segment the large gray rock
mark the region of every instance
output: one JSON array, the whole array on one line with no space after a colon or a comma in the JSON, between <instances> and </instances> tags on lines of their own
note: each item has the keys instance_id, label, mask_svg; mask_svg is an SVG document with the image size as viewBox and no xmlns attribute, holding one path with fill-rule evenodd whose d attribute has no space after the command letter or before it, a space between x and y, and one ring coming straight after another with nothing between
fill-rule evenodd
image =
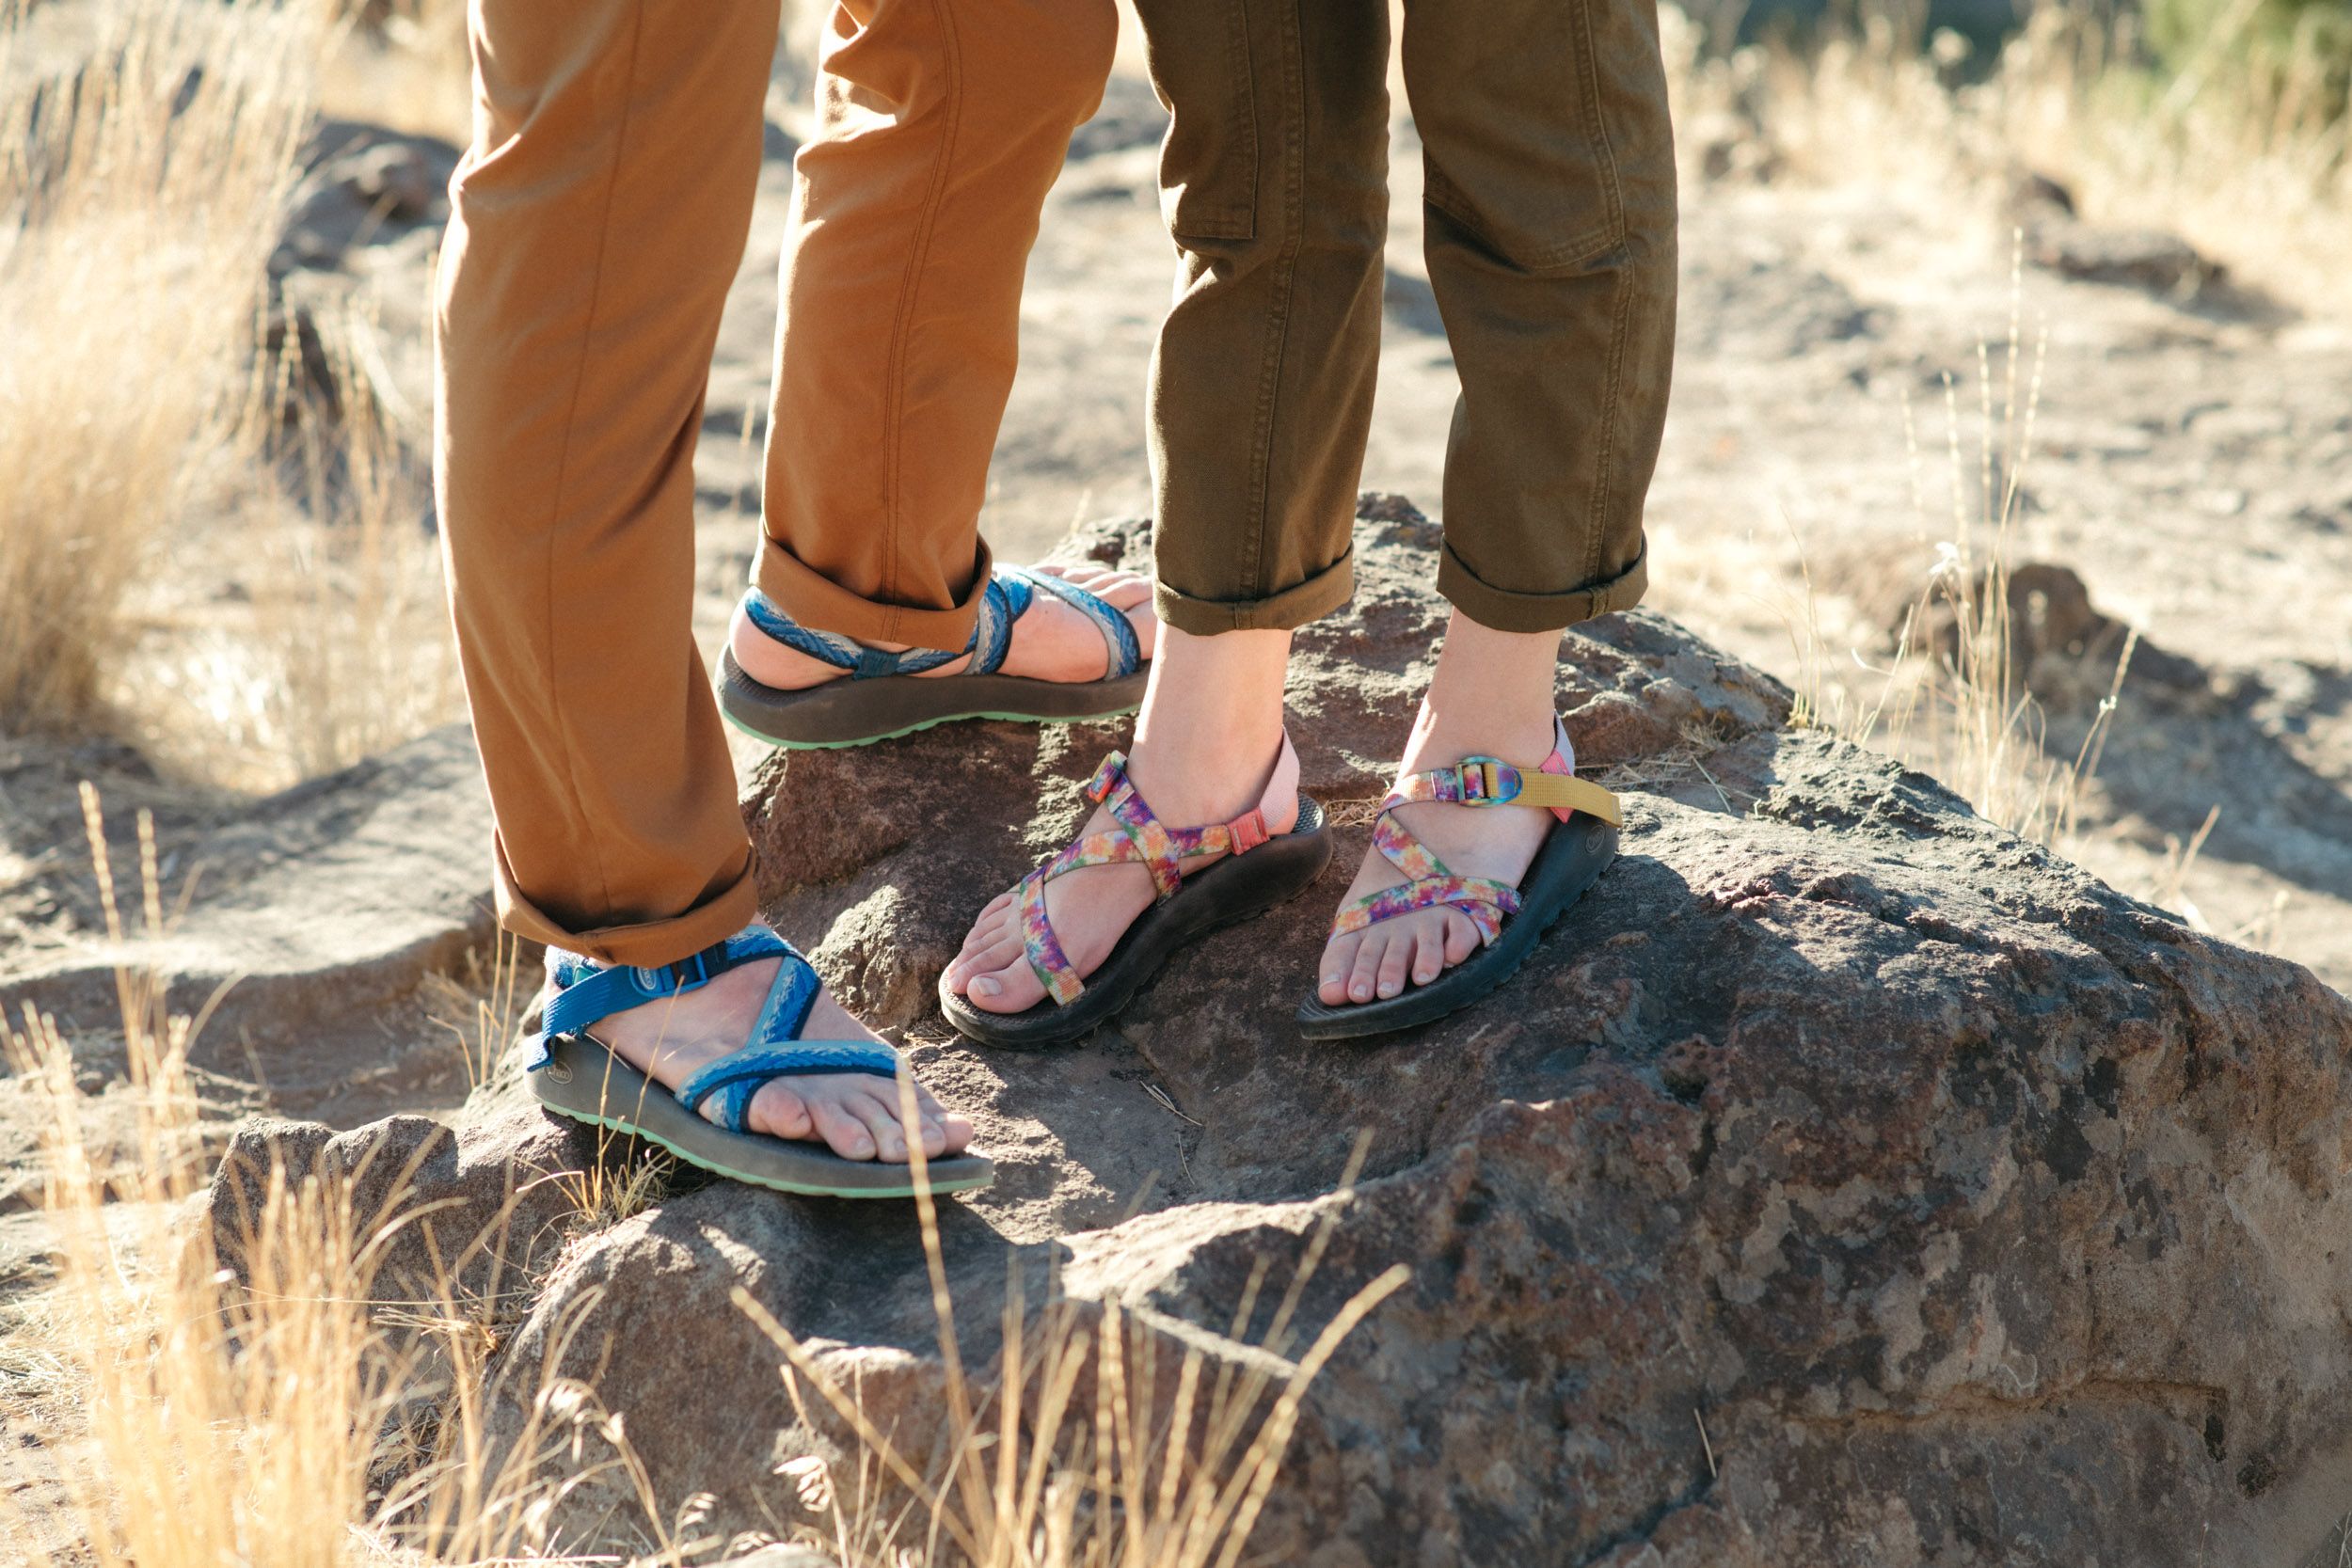
<instances>
[{"instance_id":1,"label":"large gray rock","mask_svg":"<svg viewBox=\"0 0 2352 1568\"><path fill-rule=\"evenodd\" d=\"M27 1004L56 1016L71 1034L103 1034L119 1017L118 964L170 976L170 1010L191 1016L211 1007L196 1048L199 1063L249 1067L257 1052L273 1080L299 1078L323 1039L364 1034L379 1056L382 1035L371 1014L410 995L423 976L457 966L487 944L491 927L488 804L470 730L463 724L443 727L375 758L248 804L185 848L174 844L166 928L160 936L138 935L118 949L96 938L76 938L0 966L0 1003L13 1017ZM119 895L135 911L138 894L135 862L117 848Z\"/></svg>"},{"instance_id":2,"label":"large gray rock","mask_svg":"<svg viewBox=\"0 0 2352 1568\"><path fill-rule=\"evenodd\" d=\"M995 1189L943 1206L942 1243L966 1363L987 1376L1009 1276L1089 1314L1113 1296L1139 1313L1140 1334L1246 1369L1304 1254L1324 1248L1298 1311L1310 1334L1392 1264L1412 1272L1315 1383L1251 1550L1264 1560L1338 1567L1468 1564L2280 1565L2318 1544L2352 1495L2352 1205L2346 1180L2352 1006L2296 966L2200 936L1979 818L1934 781L1820 734L1787 731L1781 689L1653 616L1616 617L1565 639L1560 697L1589 762L1627 797L1623 857L1515 980L1474 1011L1381 1041L1310 1045L1288 1022L1426 671L1444 609L1428 591L1427 525L1383 500L1359 532L1363 585L1354 612L1306 632L1290 698L1310 786L1338 809L1341 862L1307 901L1183 955L1114 1028L1054 1053L986 1053L946 1038L930 990L970 912L1075 826L1079 784L1117 732L969 725L857 753L805 753L770 766L750 795L771 913L851 1001L901 1031L928 1080L976 1119L1002 1174ZM531 1284L492 1430L517 1443L542 1367L582 1380L621 1417L662 1509L707 1492L709 1532L780 1531L801 1516L779 1461L843 1446L836 1422L795 1405L769 1343L730 1299L739 1286L847 1381L907 1453L930 1453L945 1422L935 1323L910 1208L805 1201L710 1182L576 1241ZM540 1122L511 1080L483 1101L416 1198L488 1205L496 1139L516 1148ZM580 1486L556 1514L573 1549L636 1528L612 1489ZM1141 542L1136 528L1097 530L1087 547L1113 560ZM1334 1191L1357 1135L1369 1132L1367 1180Z\"/></svg>"}]
</instances>

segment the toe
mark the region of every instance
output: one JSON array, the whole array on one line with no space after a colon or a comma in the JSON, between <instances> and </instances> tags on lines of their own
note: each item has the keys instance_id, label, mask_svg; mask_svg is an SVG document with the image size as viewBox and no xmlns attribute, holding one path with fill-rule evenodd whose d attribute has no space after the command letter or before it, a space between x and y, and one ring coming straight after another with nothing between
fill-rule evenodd
<instances>
[{"instance_id":1,"label":"toe","mask_svg":"<svg viewBox=\"0 0 2352 1568\"><path fill-rule=\"evenodd\" d=\"M973 1006L986 1012L1010 1015L1027 1010L1044 998L1043 986L1025 960L1007 964L972 976L964 991L965 997Z\"/></svg>"},{"instance_id":2,"label":"toe","mask_svg":"<svg viewBox=\"0 0 2352 1568\"><path fill-rule=\"evenodd\" d=\"M1018 933L1007 932L986 946L967 951L949 967L945 976L949 989L961 994L968 992L976 978L1019 965L1017 961L1024 958L1025 948Z\"/></svg>"},{"instance_id":3,"label":"toe","mask_svg":"<svg viewBox=\"0 0 2352 1568\"><path fill-rule=\"evenodd\" d=\"M1386 944L1375 973L1375 991L1384 1000L1399 995L1404 989L1416 940L1415 932L1406 930L1392 933Z\"/></svg>"},{"instance_id":4,"label":"toe","mask_svg":"<svg viewBox=\"0 0 2352 1568\"><path fill-rule=\"evenodd\" d=\"M876 1147L873 1133L865 1121L853 1112L841 1097L834 1095L812 1096L811 1113L818 1132L835 1153L851 1160L869 1160L874 1157Z\"/></svg>"},{"instance_id":5,"label":"toe","mask_svg":"<svg viewBox=\"0 0 2352 1568\"><path fill-rule=\"evenodd\" d=\"M1444 958L1447 966L1458 964L1470 957L1480 946L1480 938L1476 927L1467 917L1455 911L1448 911L1445 915Z\"/></svg>"},{"instance_id":6,"label":"toe","mask_svg":"<svg viewBox=\"0 0 2352 1568\"><path fill-rule=\"evenodd\" d=\"M993 901L976 918L965 938L963 951L968 953L991 944L1018 918L1011 896L1008 895Z\"/></svg>"},{"instance_id":7,"label":"toe","mask_svg":"<svg viewBox=\"0 0 2352 1568\"><path fill-rule=\"evenodd\" d=\"M907 1159L907 1142L893 1091L885 1086L877 1091L867 1090L850 1098L848 1108L865 1126L872 1139L879 1159L885 1163L904 1163ZM887 1103L884 1094L893 1096Z\"/></svg>"},{"instance_id":8,"label":"toe","mask_svg":"<svg viewBox=\"0 0 2352 1568\"><path fill-rule=\"evenodd\" d=\"M782 1081L772 1081L761 1088L754 1098L747 1119L755 1130L770 1135L789 1140L808 1139L814 1132L814 1123L806 1101Z\"/></svg>"},{"instance_id":9,"label":"toe","mask_svg":"<svg viewBox=\"0 0 2352 1568\"><path fill-rule=\"evenodd\" d=\"M971 1143L974 1133L973 1125L969 1119L960 1115L943 1111L939 1117L938 1125L941 1137L941 1147L936 1152L939 1157L951 1156L961 1153ZM933 1154L927 1135L926 1148L927 1155Z\"/></svg>"},{"instance_id":10,"label":"toe","mask_svg":"<svg viewBox=\"0 0 2352 1568\"><path fill-rule=\"evenodd\" d=\"M1445 940L1441 923L1438 928L1418 932L1414 942L1414 955L1411 971L1414 985L1426 985L1434 981L1445 967Z\"/></svg>"},{"instance_id":11,"label":"toe","mask_svg":"<svg viewBox=\"0 0 2352 1568\"><path fill-rule=\"evenodd\" d=\"M1127 612L1141 607L1147 608L1152 597L1151 583L1145 578L1120 574L1108 582L1093 585L1093 591L1115 609Z\"/></svg>"},{"instance_id":12,"label":"toe","mask_svg":"<svg viewBox=\"0 0 2352 1568\"><path fill-rule=\"evenodd\" d=\"M959 962L968 976L995 972L1009 967L1025 954L1024 943L1017 933L1007 932L1002 934L991 944L968 955Z\"/></svg>"},{"instance_id":13,"label":"toe","mask_svg":"<svg viewBox=\"0 0 2352 1568\"><path fill-rule=\"evenodd\" d=\"M1327 943L1321 960L1321 971L1317 993L1319 1000L1327 1006L1338 1006L1347 1001L1347 981L1353 967L1356 950L1361 942L1360 933L1350 933L1331 939Z\"/></svg>"},{"instance_id":14,"label":"toe","mask_svg":"<svg viewBox=\"0 0 2352 1568\"><path fill-rule=\"evenodd\" d=\"M988 969L1001 967L1006 958L1003 952L1009 942L1017 947L1020 940L1018 923L1010 912L1009 900L1000 900L982 914L968 932L958 955L948 965L945 975L951 987L960 990L975 974Z\"/></svg>"},{"instance_id":15,"label":"toe","mask_svg":"<svg viewBox=\"0 0 2352 1568\"><path fill-rule=\"evenodd\" d=\"M1359 1004L1373 1000L1375 994L1378 967L1387 946L1388 934L1375 929L1367 932L1359 946L1351 967L1347 990L1348 1000Z\"/></svg>"},{"instance_id":16,"label":"toe","mask_svg":"<svg viewBox=\"0 0 2352 1568\"><path fill-rule=\"evenodd\" d=\"M947 1115L933 1096L918 1083L914 1086L916 1123L924 1154L928 1158L938 1158L946 1153L949 1142L946 1126ZM965 1134L968 1140L969 1125L965 1123Z\"/></svg>"}]
</instances>

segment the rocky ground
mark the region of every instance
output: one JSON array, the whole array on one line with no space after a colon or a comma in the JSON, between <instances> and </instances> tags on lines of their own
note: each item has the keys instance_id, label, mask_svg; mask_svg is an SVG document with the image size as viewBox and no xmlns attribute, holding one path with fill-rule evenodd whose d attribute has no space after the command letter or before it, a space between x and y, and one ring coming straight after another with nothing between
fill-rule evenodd
<instances>
[{"instance_id":1,"label":"rocky ground","mask_svg":"<svg viewBox=\"0 0 2352 1568\"><path fill-rule=\"evenodd\" d=\"M1585 751L1633 800L1624 861L1492 1014L1368 1049L1302 1054L1280 1024L1320 915L1219 940L1180 961L1120 1027L1073 1053L1007 1058L953 1045L924 999L962 915L1064 832L1103 735L956 730L898 748L910 779L970 774L985 830L931 853L920 811L803 832L768 766L746 752L747 805L769 850L770 909L982 1127L1001 1181L949 1216L952 1273L985 1320L1010 1246L1089 1302L1115 1293L1193 1325L1224 1323L1253 1259L1289 1267L1311 1222L1336 1227L1310 1317L1393 1260L1418 1270L1316 1393L1263 1541L1284 1561L2284 1563L2319 1547L2352 1497L2352 1375L2343 1341L2343 1081L2352 962L2352 334L2056 211L1897 190L1793 189L1734 174L1688 187L1677 398L1651 511L1656 609L1571 639L1562 683ZM217 1136L252 1110L349 1129L398 1112L453 1117L461 1131L426 1177L470 1202L515 1159L560 1169L594 1156L497 1084L478 1095L459 1038L489 959L482 795L457 729L262 802L186 787L119 747L0 741L0 1005L51 1007L76 1028L93 1088L113 1076L112 982L73 785L100 783L120 868L136 865L134 814L151 813L177 933L152 951L192 1008L230 981L197 1058ZM2013 301L2029 357L2043 341L2019 554L2072 571L2102 615L2144 636L2071 850L2093 876L1973 819L1931 781L1781 720L1808 641L1882 659L1886 625L1952 534L1945 376L1956 376L1963 509L1977 507L1979 340L1998 393ZM1124 76L1057 186L1036 258L987 527L1006 558L1043 554L1077 518L1144 514L1143 372L1171 262L1152 191L1157 107ZM518 1356L599 1282L605 1334L690 1259L717 1335L740 1335L723 1288L739 1278L787 1325L894 1372L910 1420L930 1407L929 1308L905 1217L689 1189L564 1259L519 1257ZM379 379L420 419L429 396L421 297L451 149L346 125L323 137L304 215L279 257L285 325L349 290L375 299ZM1311 633L1294 694L1313 789L1335 803L1373 795L1428 657L1427 525L1377 504L1357 613ZM780 123L714 372L701 469L702 626L713 643L749 561L790 127ZM739 1521L775 1507L770 1438L821 1447L765 1385L719 1443L665 1396L739 1364L747 1345L723 1338L616 1370L611 1387L665 1485L720 1490ZM1419 257L1410 127L1400 124L1389 324L1368 485L1434 500L1453 373ZM2111 671L2113 641L2060 614L2036 677L2056 753L2071 756ZM0 1204L22 1220L33 1133L24 1098L0 1083ZM354 1134L282 1133L304 1160L447 1138L414 1118ZM1 1275L22 1283L34 1232L0 1213ZM1370 1128L1372 1181L1332 1193L1356 1131ZM1140 528L1118 524L1079 543L1106 554L1136 549ZM2032 230L2012 294L2011 224ZM2185 873L2178 847L2220 808Z\"/></svg>"}]
</instances>

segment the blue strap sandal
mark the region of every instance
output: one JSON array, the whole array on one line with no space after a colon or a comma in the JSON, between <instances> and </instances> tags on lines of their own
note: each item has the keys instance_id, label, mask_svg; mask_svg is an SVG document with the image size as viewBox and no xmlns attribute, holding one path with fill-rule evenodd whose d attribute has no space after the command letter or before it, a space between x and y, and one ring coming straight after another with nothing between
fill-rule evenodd
<instances>
[{"instance_id":1,"label":"blue strap sandal","mask_svg":"<svg viewBox=\"0 0 2352 1568\"><path fill-rule=\"evenodd\" d=\"M550 949L548 961L554 993L547 1003L528 1077L540 1102L557 1115L641 1137L692 1165L742 1181L790 1193L848 1197L911 1197L916 1191L910 1165L842 1158L820 1143L783 1139L748 1131L744 1121L758 1088L782 1077L860 1072L894 1082L904 1068L898 1053L881 1041L804 1040L800 1037L822 987L808 960L771 928L756 924L681 962L658 968L600 965L580 956ZM773 956L783 959L748 1044L702 1067L674 1091L660 1087L586 1032L597 1022L628 1008L698 989L721 973ZM935 1194L977 1189L993 1181L992 1162L967 1153L927 1162L928 1185ZM701 1113L714 1100L720 1112L715 1122Z\"/></svg>"},{"instance_id":2,"label":"blue strap sandal","mask_svg":"<svg viewBox=\"0 0 2352 1568\"><path fill-rule=\"evenodd\" d=\"M983 592L972 637L959 653L918 649L897 653L868 649L843 636L801 626L756 588L745 595L744 610L762 634L846 673L846 676L796 691L771 688L750 677L727 651L721 657L718 688L721 709L734 725L772 745L791 749L849 747L891 738L961 719L990 718L1041 722L1073 722L1118 717L1140 705L1149 671L1128 617L1099 596L1061 578L1012 566L997 566ZM1091 682L1059 682L1001 673L1015 625L1041 592L1073 607L1094 624L1105 641L1105 673ZM923 674L968 654L971 662L955 675L922 679Z\"/></svg>"}]
</instances>

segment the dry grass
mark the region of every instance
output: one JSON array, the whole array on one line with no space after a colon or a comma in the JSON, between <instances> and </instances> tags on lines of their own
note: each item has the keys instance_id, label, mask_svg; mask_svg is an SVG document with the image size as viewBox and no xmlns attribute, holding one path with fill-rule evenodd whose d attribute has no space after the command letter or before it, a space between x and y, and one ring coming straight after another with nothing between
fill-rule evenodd
<instances>
[{"instance_id":1,"label":"dry grass","mask_svg":"<svg viewBox=\"0 0 2352 1568\"><path fill-rule=\"evenodd\" d=\"M1999 211L2018 172L2033 170L2067 186L2086 218L2102 225L2170 230L2228 268L2233 277L2317 316L2347 317L2341 258L2352 252L2352 119L2344 115L2342 31L2309 25L2264 47L2264 70L2249 69L2244 49L2260 0L2233 0L2178 23L2173 72L2153 71L2131 13L2080 0L2040 6L1984 71L1957 34L1942 34L1923 48L1914 28L1882 8L1807 49L1773 43L1709 55L1695 25L1677 15L1669 28L1679 122L1698 132L1684 142L1704 173L1731 172L1917 193L1924 207Z\"/></svg>"},{"instance_id":2,"label":"dry grass","mask_svg":"<svg viewBox=\"0 0 2352 1568\"><path fill-rule=\"evenodd\" d=\"M412 436L377 393L372 323L352 310L315 323L341 406L332 420L311 408L289 430L299 343L289 332L283 358L260 352L268 270L297 175L296 151L317 109L320 60L354 44L322 4L151 0L118 7L34 9L26 0L0 0L0 316L9 334L0 382L0 730L73 735L110 731L135 739L181 771L230 786L269 789L347 764L453 717L459 705L434 546L422 528L429 493Z\"/></svg>"},{"instance_id":3,"label":"dry grass","mask_svg":"<svg viewBox=\"0 0 2352 1568\"><path fill-rule=\"evenodd\" d=\"M1254 1354L1239 1344L1267 1275L1262 1259L1233 1313L1232 1352L1213 1363L1196 1339L1180 1340L1126 1313L1115 1296L1100 1303L1090 1324L1071 1300L1051 1301L1034 1321L1027 1311L1017 1268L1009 1270L998 1374L983 1386L967 1375L960 1355L932 1196L924 1187L916 1198L946 1382L946 1460L923 1468L871 1419L809 1346L791 1336L739 1287L732 1294L785 1358L787 1382L805 1425L818 1425L801 1386L805 1383L853 1437L855 1462L848 1486L821 1458L799 1458L781 1466L811 1520L799 1534L850 1568L932 1564L969 1568L1231 1568L1241 1560L1284 1456L1306 1391L1353 1329L1411 1276L1399 1263L1357 1291L1294 1361L1298 1308L1368 1146L1360 1139L1334 1199L1325 1211ZM1158 1358L1181 1344L1170 1400L1158 1406ZM915 1112L912 1081L900 1080L901 1117L911 1128ZM918 1174L924 1163L918 1141L909 1140Z\"/></svg>"},{"instance_id":4,"label":"dry grass","mask_svg":"<svg viewBox=\"0 0 2352 1568\"><path fill-rule=\"evenodd\" d=\"M415 1353L399 1349L371 1295L383 1216L356 1214L345 1188L273 1170L239 1241L245 1283L221 1265L201 1213L208 1175L187 1061L197 1022L165 1014L157 977L126 968L118 974L125 1066L139 1110L135 1157L103 1169L93 1156L72 1050L52 1021L27 1010L19 1029L0 1020L0 1037L15 1072L40 1086L52 1116L42 1131L43 1212L52 1227L54 1284L11 1315L10 1356L51 1369L40 1421L49 1446L11 1454L11 1496L51 1498L0 1516L15 1560L148 1568L229 1568L229 1564L342 1564L371 1556L386 1538L368 1529L367 1481L398 1398L425 1369ZM134 926L119 909L94 797L85 796L108 936L119 943ZM161 928L152 834L141 821L144 929ZM462 1524L473 1526L500 1511L473 1500ZM461 1324L467 1316L446 1302L438 1319Z\"/></svg>"},{"instance_id":5,"label":"dry grass","mask_svg":"<svg viewBox=\"0 0 2352 1568\"><path fill-rule=\"evenodd\" d=\"M1923 555L1922 587L1889 657L1878 664L1859 649L1829 650L1810 569L1798 541L1805 600L1786 617L1797 678L1793 722L1828 729L1853 743L1877 747L1940 779L1984 818L2072 854L2077 851L2084 793L2095 774L2136 641L2127 636L2106 693L2074 756L2053 755L2046 750L2044 715L2026 686L2017 572L2019 500L2032 454L2045 353L2041 331L2029 350L2023 332L2021 259L2012 251L2008 334L1997 348L1979 342L1966 414L1959 379L1945 377L1943 449L1948 520L1931 523L1927 480L1915 415L1906 397L1904 436L1912 458L1915 527Z\"/></svg>"},{"instance_id":6,"label":"dry grass","mask_svg":"<svg viewBox=\"0 0 2352 1568\"><path fill-rule=\"evenodd\" d=\"M211 546L234 560L235 595L224 605L153 604L150 656L138 664L150 688L176 699L141 729L146 746L188 773L240 788L270 790L351 765L462 715L464 697L447 617L440 554L422 524L430 509L430 481L398 419L381 402L362 347L375 329L352 309L317 323L341 406L332 420L313 408L272 436L273 455L255 454L229 515L211 525ZM273 390L273 406L294 395Z\"/></svg>"},{"instance_id":7,"label":"dry grass","mask_svg":"<svg viewBox=\"0 0 2352 1568\"><path fill-rule=\"evenodd\" d=\"M469 1259L501 1254L502 1222L450 1259L422 1299L392 1299L377 1288L388 1251L432 1212L399 1171L379 1208L358 1207L358 1181L263 1171L217 1244L210 1221L206 1141L188 1060L202 1020L167 1015L159 977L128 968L119 973L122 1056L138 1124L129 1159L99 1154L86 1067L52 1021L34 1012L0 1024L0 1047L49 1112L40 1136L49 1281L12 1299L0 1356L43 1444L0 1450L0 1537L10 1560L55 1568L241 1568L566 1560L558 1509L581 1487L617 1493L645 1567L707 1560L724 1544L703 1528L704 1500L659 1498L620 1422L555 1370L584 1327L581 1314L555 1327L542 1366L501 1363L516 1290L459 1284ZM1339 1208L1327 1209L1260 1346L1204 1354L1211 1335L1172 1335L1109 1302L1093 1321L1058 1294L1031 1314L1015 1286L1003 1313L1006 1358L992 1376L961 1365L933 1204L927 1190L919 1206L946 1374L945 1440L933 1453L902 1452L805 1347L739 1291L739 1304L777 1345L779 1375L821 1398L861 1457L845 1484L818 1458L783 1465L772 1513L858 1568L1231 1568L1240 1560L1288 1443L1305 1390L1354 1326L1404 1280L1399 1268L1359 1291L1298 1354L1299 1307ZM137 909L122 911L94 792L85 792L89 845L110 940L164 928L152 828L141 819ZM581 1236L659 1194L624 1172L604 1202L580 1191ZM527 1391L520 1432L493 1457L490 1414L501 1377ZM512 1023L512 977L491 983L469 1055ZM1157 1357L1177 1361L1173 1408L1154 1409ZM1235 1318L1249 1323L1267 1274L1262 1267Z\"/></svg>"},{"instance_id":8,"label":"dry grass","mask_svg":"<svg viewBox=\"0 0 2352 1568\"><path fill-rule=\"evenodd\" d=\"M9 335L0 378L0 728L83 732L104 723L109 668L125 648L124 603L233 444L266 262L294 176L294 151L313 112L310 66L324 37L317 18L299 9L167 0L100 13L95 40L44 58L50 33L27 0L0 0L0 317Z\"/></svg>"}]
</instances>

